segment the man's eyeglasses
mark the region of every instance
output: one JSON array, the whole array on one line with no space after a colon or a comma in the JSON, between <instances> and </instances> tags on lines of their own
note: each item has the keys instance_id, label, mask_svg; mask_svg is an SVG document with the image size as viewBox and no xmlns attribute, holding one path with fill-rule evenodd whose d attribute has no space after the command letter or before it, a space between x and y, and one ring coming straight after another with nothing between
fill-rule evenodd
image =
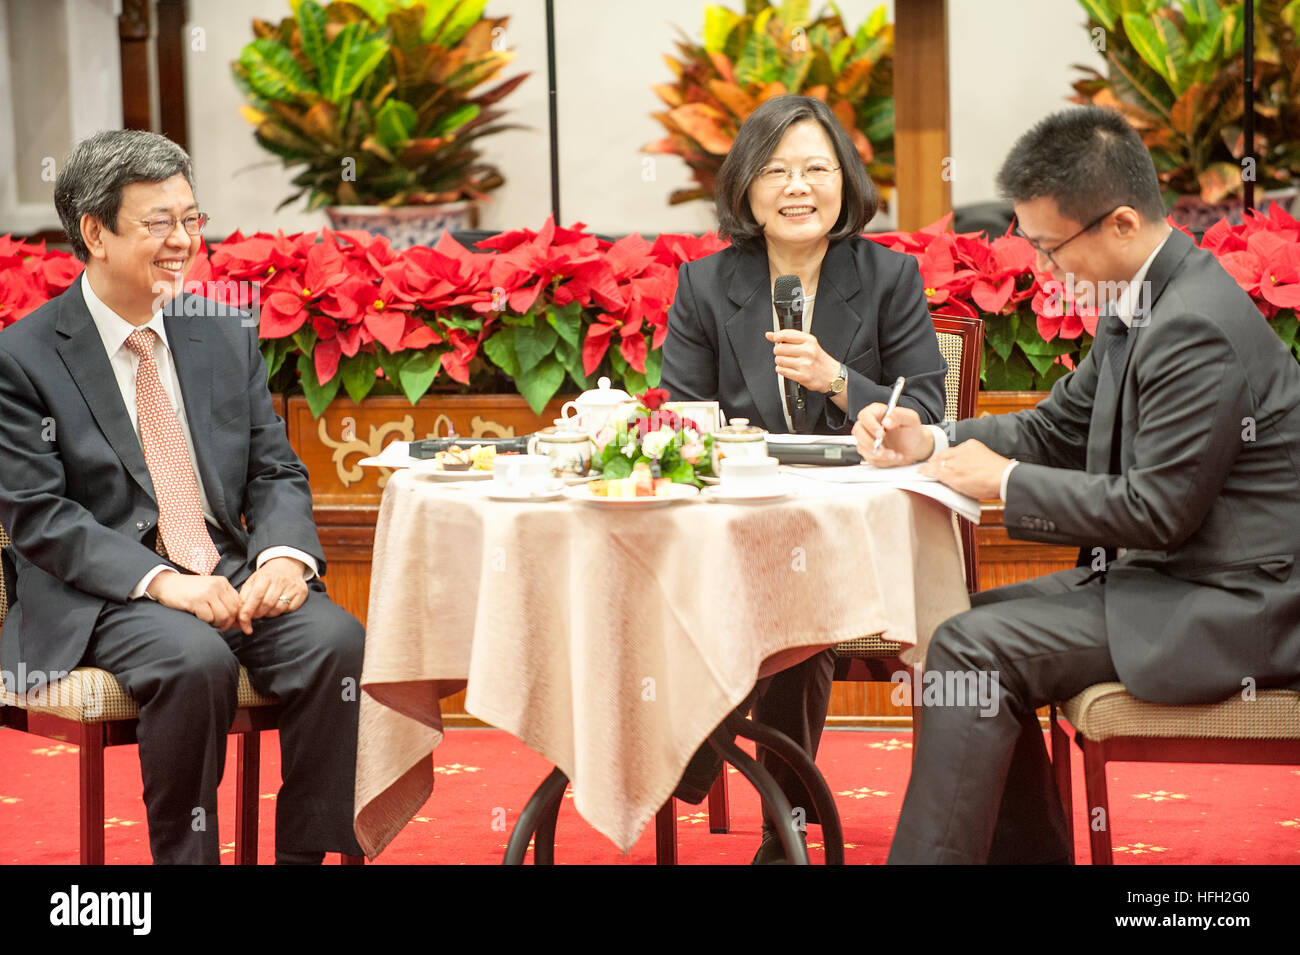
<instances>
[{"instance_id":1,"label":"man's eyeglasses","mask_svg":"<svg viewBox=\"0 0 1300 955\"><path fill-rule=\"evenodd\" d=\"M794 176L798 174L808 186L819 186L828 183L840 168L827 162L814 161L801 171L778 164L773 164L762 167L757 174L757 181L765 187L776 188L783 188L793 181Z\"/></svg>"},{"instance_id":2,"label":"man's eyeglasses","mask_svg":"<svg viewBox=\"0 0 1300 955\"><path fill-rule=\"evenodd\" d=\"M166 238L175 230L178 220L189 235L196 236L200 234L209 220L209 216L204 213L192 213L179 220L170 216L160 216L140 221L154 238Z\"/></svg>"},{"instance_id":3,"label":"man's eyeglasses","mask_svg":"<svg viewBox=\"0 0 1300 955\"><path fill-rule=\"evenodd\" d=\"M1050 249L1045 248L1038 243L1030 239L1022 232L1017 224L1013 231L1015 235L1024 239L1028 242L1035 251L1043 255L1056 267L1061 267L1054 257L1063 247L1081 235L1091 230L1101 223L1110 215L1123 205L1112 208L1085 225L1075 233Z\"/></svg>"}]
</instances>

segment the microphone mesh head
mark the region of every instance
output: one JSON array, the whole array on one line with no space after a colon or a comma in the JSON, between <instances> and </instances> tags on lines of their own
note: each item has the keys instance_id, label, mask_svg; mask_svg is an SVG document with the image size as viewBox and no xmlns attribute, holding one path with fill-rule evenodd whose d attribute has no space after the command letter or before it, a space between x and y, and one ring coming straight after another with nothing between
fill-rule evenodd
<instances>
[{"instance_id":1,"label":"microphone mesh head","mask_svg":"<svg viewBox=\"0 0 1300 955\"><path fill-rule=\"evenodd\" d=\"M797 275L791 274L777 276L774 284L773 295L774 301L778 303L791 303L797 298L802 298L802 290L801 283Z\"/></svg>"}]
</instances>

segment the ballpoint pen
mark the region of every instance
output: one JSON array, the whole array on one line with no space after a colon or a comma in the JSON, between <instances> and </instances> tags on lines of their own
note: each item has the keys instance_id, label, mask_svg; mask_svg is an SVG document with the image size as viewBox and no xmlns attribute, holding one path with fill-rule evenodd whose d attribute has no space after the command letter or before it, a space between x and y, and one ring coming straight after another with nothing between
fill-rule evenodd
<instances>
[{"instance_id":1,"label":"ballpoint pen","mask_svg":"<svg viewBox=\"0 0 1300 955\"><path fill-rule=\"evenodd\" d=\"M894 411L897 405L898 400L905 384L905 378L902 375L895 380L885 413L882 417L882 429L884 418ZM873 447L873 454L880 451L884 436L882 431L881 435L876 438Z\"/></svg>"}]
</instances>

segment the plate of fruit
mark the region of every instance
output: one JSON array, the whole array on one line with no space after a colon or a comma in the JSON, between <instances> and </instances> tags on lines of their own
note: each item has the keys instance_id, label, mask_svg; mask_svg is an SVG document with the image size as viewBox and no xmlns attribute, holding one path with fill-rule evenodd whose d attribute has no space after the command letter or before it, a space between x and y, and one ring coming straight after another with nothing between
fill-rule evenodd
<instances>
[{"instance_id":1,"label":"plate of fruit","mask_svg":"<svg viewBox=\"0 0 1300 955\"><path fill-rule=\"evenodd\" d=\"M436 481L484 480L492 477L494 463L498 453L494 446L473 444L467 447L453 445L446 450L437 452L435 456L412 468L417 473Z\"/></svg>"},{"instance_id":2,"label":"plate of fruit","mask_svg":"<svg viewBox=\"0 0 1300 955\"><path fill-rule=\"evenodd\" d=\"M623 507L645 507L663 505L696 497L699 489L692 485L672 482L669 478L654 478L649 467L642 463L635 466L630 477L619 479L597 479L567 489L566 495L574 500L602 506Z\"/></svg>"}]
</instances>

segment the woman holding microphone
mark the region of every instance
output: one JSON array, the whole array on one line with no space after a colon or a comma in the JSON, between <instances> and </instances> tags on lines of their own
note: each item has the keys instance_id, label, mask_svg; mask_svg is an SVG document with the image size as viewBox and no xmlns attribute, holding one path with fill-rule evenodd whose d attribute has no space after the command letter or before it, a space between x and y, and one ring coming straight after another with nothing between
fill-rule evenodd
<instances>
[{"instance_id":1,"label":"woman holding microphone","mask_svg":"<svg viewBox=\"0 0 1300 955\"><path fill-rule=\"evenodd\" d=\"M677 296L668 314L661 384L675 401L718 401L727 417L742 417L772 433L847 434L866 405L889 400L891 386L900 375L907 381L898 406L913 409L923 422L939 422L943 415L946 365L940 354L916 261L859 236L878 208L878 194L847 134L824 103L811 97L781 96L762 103L744 123L719 172L716 191L720 234L732 241L731 247L680 267ZM753 718L785 733L814 758L828 707L835 655L830 649L757 685ZM701 802L721 766L707 743L692 761L676 793L686 801ZM777 277L796 276L803 295L803 330L781 328L773 296ZM762 750L759 757L794 805L808 809L808 822L816 822L811 799L784 762ZM779 840L766 823L755 863L783 861ZM800 387L796 401L787 400L787 381Z\"/></svg>"}]
</instances>

